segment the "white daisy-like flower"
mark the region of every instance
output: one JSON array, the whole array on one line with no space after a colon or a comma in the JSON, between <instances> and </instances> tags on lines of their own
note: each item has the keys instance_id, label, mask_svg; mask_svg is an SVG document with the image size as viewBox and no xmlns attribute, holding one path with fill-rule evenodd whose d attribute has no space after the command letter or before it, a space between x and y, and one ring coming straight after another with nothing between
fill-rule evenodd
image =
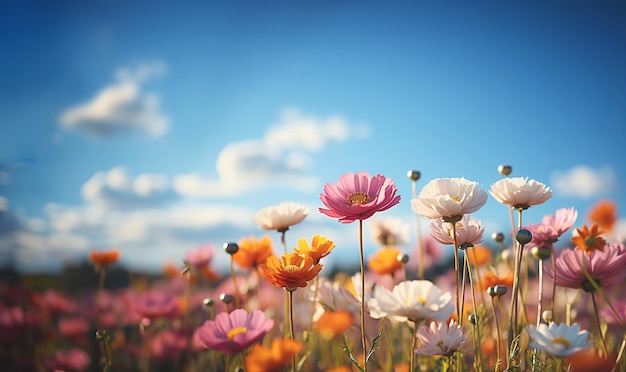
<instances>
[{"instance_id":1,"label":"white daisy-like flower","mask_svg":"<svg viewBox=\"0 0 626 372\"><path fill-rule=\"evenodd\" d=\"M448 292L442 293L441 289L431 282L427 280L414 280L400 282L391 291L381 286L374 287L374 296L367 302L371 317L377 319L389 317L400 322L409 320L415 322L422 320L434 320L443 321L448 319L454 311L454 307L451 303L452 296Z\"/></svg>"},{"instance_id":2,"label":"white daisy-like flower","mask_svg":"<svg viewBox=\"0 0 626 372\"><path fill-rule=\"evenodd\" d=\"M442 355L446 356L451 355L458 350L464 351L469 346L467 337L463 332L463 328L451 319L449 324L442 322L431 322L429 327L425 326L421 326L418 330L416 335L418 343L415 352L420 355Z\"/></svg>"},{"instance_id":3,"label":"white daisy-like flower","mask_svg":"<svg viewBox=\"0 0 626 372\"><path fill-rule=\"evenodd\" d=\"M482 242L484 231L480 221L468 215L464 215L462 219L456 223L456 241L458 246L466 248ZM445 222L441 219L436 219L431 225L430 233L435 240L442 244L454 244L453 227L452 223Z\"/></svg>"},{"instance_id":4,"label":"white daisy-like flower","mask_svg":"<svg viewBox=\"0 0 626 372\"><path fill-rule=\"evenodd\" d=\"M309 210L307 206L292 202L284 202L277 205L266 207L261 209L253 216L253 220L261 229L268 230L275 230L279 232L284 232L288 230L290 226L296 225L304 220L308 216Z\"/></svg>"},{"instance_id":5,"label":"white daisy-like flower","mask_svg":"<svg viewBox=\"0 0 626 372\"><path fill-rule=\"evenodd\" d=\"M402 219L394 217L389 217L385 218L379 218L372 220L371 224L372 238L375 243L385 246L400 246L405 244L408 242L409 238L410 227Z\"/></svg>"},{"instance_id":6,"label":"white daisy-like flower","mask_svg":"<svg viewBox=\"0 0 626 372\"><path fill-rule=\"evenodd\" d=\"M451 219L456 219L466 214L475 212L483 206L486 202L488 197L486 192L478 187L478 183L461 178L441 178L432 180L424 186L419 195L411 201L412 210L416 213L426 218L434 219L438 218Z\"/></svg>"},{"instance_id":7,"label":"white daisy-like flower","mask_svg":"<svg viewBox=\"0 0 626 372\"><path fill-rule=\"evenodd\" d=\"M549 325L542 323L536 328L529 326L527 330L531 339L530 347L543 351L555 357L565 357L586 349L592 345L588 342L589 331L581 330L579 324L574 324L570 327L565 323L557 324L553 322Z\"/></svg>"},{"instance_id":8,"label":"white daisy-like flower","mask_svg":"<svg viewBox=\"0 0 626 372\"><path fill-rule=\"evenodd\" d=\"M544 184L538 181L522 177L516 177L514 178L504 178L492 184L490 191L491 195L499 202L519 209L526 209L531 206L542 204L552 196L552 190Z\"/></svg>"},{"instance_id":9,"label":"white daisy-like flower","mask_svg":"<svg viewBox=\"0 0 626 372\"><path fill-rule=\"evenodd\" d=\"M354 314L358 314L360 310L359 306L351 293L347 296L345 292L345 284L338 281L332 281L324 277L319 277L315 309L312 320L317 321L327 308L334 310L339 309L348 311ZM309 299L313 301L316 289L314 284L310 286Z\"/></svg>"}]
</instances>

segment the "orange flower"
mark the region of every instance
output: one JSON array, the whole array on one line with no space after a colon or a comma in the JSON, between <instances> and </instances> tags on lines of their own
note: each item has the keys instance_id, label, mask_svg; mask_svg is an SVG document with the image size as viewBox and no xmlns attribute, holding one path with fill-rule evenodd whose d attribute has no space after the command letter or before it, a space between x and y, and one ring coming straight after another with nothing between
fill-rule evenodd
<instances>
[{"instance_id":1,"label":"orange flower","mask_svg":"<svg viewBox=\"0 0 626 372\"><path fill-rule=\"evenodd\" d=\"M477 266L481 266L492 262L492 254L491 249L485 246L477 245L473 245L475 246L465 249L465 255L472 265Z\"/></svg>"},{"instance_id":2,"label":"orange flower","mask_svg":"<svg viewBox=\"0 0 626 372\"><path fill-rule=\"evenodd\" d=\"M588 351L586 352L581 352L574 354L566 359L570 364L571 372L580 372L603 371L611 371L615 365L615 355L601 356L597 351Z\"/></svg>"},{"instance_id":3,"label":"orange flower","mask_svg":"<svg viewBox=\"0 0 626 372\"><path fill-rule=\"evenodd\" d=\"M609 200L603 200L595 204L591 209L588 215L588 219L592 222L598 225L601 229L605 231L610 232L614 226L617 220L616 206L615 203Z\"/></svg>"},{"instance_id":4,"label":"orange flower","mask_svg":"<svg viewBox=\"0 0 626 372\"><path fill-rule=\"evenodd\" d=\"M480 284L481 290L486 290L490 287L495 287L496 285L500 285L505 286L511 288L513 285L514 277L514 273L510 272L503 274L498 274L490 270L488 270L481 274L481 280Z\"/></svg>"},{"instance_id":5,"label":"orange flower","mask_svg":"<svg viewBox=\"0 0 626 372\"><path fill-rule=\"evenodd\" d=\"M316 329L320 334L323 339L329 340L338 336L340 336L353 325L353 314L345 310L341 310L331 311L327 310L321 315L316 324Z\"/></svg>"},{"instance_id":6,"label":"orange flower","mask_svg":"<svg viewBox=\"0 0 626 372\"><path fill-rule=\"evenodd\" d=\"M267 258L272 255L272 243L269 236L263 236L257 240L253 237L241 239L238 251L233 256L234 261L242 268L252 268L264 263Z\"/></svg>"},{"instance_id":7,"label":"orange flower","mask_svg":"<svg viewBox=\"0 0 626 372\"><path fill-rule=\"evenodd\" d=\"M259 344L253 346L245 359L245 368L246 372L273 372L279 370L291 362L291 358L300 352L303 346L298 341L290 339L273 339L270 348L266 348Z\"/></svg>"},{"instance_id":8,"label":"orange flower","mask_svg":"<svg viewBox=\"0 0 626 372\"><path fill-rule=\"evenodd\" d=\"M319 263L322 258L328 255L335 246L334 242L321 235L315 235L312 239L311 247L304 238L297 241L298 247L294 247L294 252L296 253L308 255L312 257L315 263Z\"/></svg>"},{"instance_id":9,"label":"orange flower","mask_svg":"<svg viewBox=\"0 0 626 372\"><path fill-rule=\"evenodd\" d=\"M118 261L120 252L116 249L112 250L106 251L91 251L89 257L94 265L97 271L110 265Z\"/></svg>"},{"instance_id":10,"label":"orange flower","mask_svg":"<svg viewBox=\"0 0 626 372\"><path fill-rule=\"evenodd\" d=\"M571 240L577 250L581 250L585 252L589 257L594 250L604 251L604 247L606 246L606 240L600 236L604 232L599 229L597 224L593 224L590 229L584 224L580 229L577 228L574 235Z\"/></svg>"},{"instance_id":11,"label":"orange flower","mask_svg":"<svg viewBox=\"0 0 626 372\"><path fill-rule=\"evenodd\" d=\"M387 246L382 249L378 250L375 255L369 258L368 267L369 269L374 271L380 275L389 274L393 274L402 267L402 263L398 258L403 253L401 249L396 248Z\"/></svg>"},{"instance_id":12,"label":"orange flower","mask_svg":"<svg viewBox=\"0 0 626 372\"><path fill-rule=\"evenodd\" d=\"M350 372L354 371L349 367L345 366L337 366L339 367L335 367L325 370L325 372Z\"/></svg>"},{"instance_id":13,"label":"orange flower","mask_svg":"<svg viewBox=\"0 0 626 372\"><path fill-rule=\"evenodd\" d=\"M312 280L318 274L322 267L320 264L315 264L313 258L307 255L303 255L292 253L286 253L279 259L274 256L268 257L265 263L260 265L264 275L269 282L274 285L279 287L283 287L290 290L299 287L306 287L308 281Z\"/></svg>"},{"instance_id":14,"label":"orange flower","mask_svg":"<svg viewBox=\"0 0 626 372\"><path fill-rule=\"evenodd\" d=\"M168 264L165 264L162 270L164 276L168 278L172 278L176 277L181 275L180 274L181 270L174 265L170 263L166 263Z\"/></svg>"}]
</instances>

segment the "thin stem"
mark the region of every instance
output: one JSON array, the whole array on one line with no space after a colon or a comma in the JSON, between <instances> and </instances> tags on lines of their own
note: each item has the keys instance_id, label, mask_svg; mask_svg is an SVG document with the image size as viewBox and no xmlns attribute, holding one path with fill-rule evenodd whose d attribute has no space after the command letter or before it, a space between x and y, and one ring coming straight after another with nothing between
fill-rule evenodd
<instances>
[{"instance_id":1,"label":"thin stem","mask_svg":"<svg viewBox=\"0 0 626 372\"><path fill-rule=\"evenodd\" d=\"M550 246L551 254L551 262L553 275L552 276L552 294L551 299L550 308L552 315L552 319L556 319L555 310L556 287L557 283L556 272L557 274L556 263L555 252L554 248L551 244Z\"/></svg>"},{"instance_id":2,"label":"thin stem","mask_svg":"<svg viewBox=\"0 0 626 372\"><path fill-rule=\"evenodd\" d=\"M540 259L538 263L538 297L537 312L536 327L538 328L541 322L542 310L543 285L543 260Z\"/></svg>"},{"instance_id":3,"label":"thin stem","mask_svg":"<svg viewBox=\"0 0 626 372\"><path fill-rule=\"evenodd\" d=\"M462 311L462 306L460 302L460 296L459 289L460 291L459 275L459 271L460 265L457 240L456 231L456 222L452 220L452 232L453 240L454 258L455 280L456 300L457 318L459 325L463 326Z\"/></svg>"},{"instance_id":4,"label":"thin stem","mask_svg":"<svg viewBox=\"0 0 626 372\"><path fill-rule=\"evenodd\" d=\"M235 304L236 308L240 308L239 294L239 290L237 284L234 266L234 262L233 255L231 255L230 264L230 269L232 281L233 281L234 289Z\"/></svg>"},{"instance_id":5,"label":"thin stem","mask_svg":"<svg viewBox=\"0 0 626 372\"><path fill-rule=\"evenodd\" d=\"M606 356L608 356L608 350L604 336L602 332L601 325L597 303L595 295L595 292L592 292L591 295L593 307L595 318L598 334L598 335L602 342L603 350Z\"/></svg>"},{"instance_id":6,"label":"thin stem","mask_svg":"<svg viewBox=\"0 0 626 372\"><path fill-rule=\"evenodd\" d=\"M516 249L515 263L514 278L512 298L511 305L511 313L512 319L510 327L510 333L509 348L513 340L517 337L518 333L518 315L519 311L518 306L519 288L520 286L521 266L523 255L523 251L524 247L516 239L514 245ZM522 226L522 209L518 209L518 216L519 230Z\"/></svg>"},{"instance_id":7,"label":"thin stem","mask_svg":"<svg viewBox=\"0 0 626 372\"><path fill-rule=\"evenodd\" d=\"M418 323L414 321L414 329L411 347L410 353L409 372L413 372L414 370L415 355L417 330L418 330Z\"/></svg>"},{"instance_id":8,"label":"thin stem","mask_svg":"<svg viewBox=\"0 0 626 372\"><path fill-rule=\"evenodd\" d=\"M499 322L495 306L495 297L491 297L491 303L493 315L496 327L496 335L497 339L496 354L497 359L495 367L495 371L498 372L499 370L499 364L501 360L500 350L501 340L501 334Z\"/></svg>"},{"instance_id":9,"label":"thin stem","mask_svg":"<svg viewBox=\"0 0 626 372\"><path fill-rule=\"evenodd\" d=\"M417 228L418 255L418 277L420 280L424 280L424 249L422 239L420 219L419 215L416 214ZM414 200L417 196L417 181L415 180L412 184L412 192Z\"/></svg>"},{"instance_id":10,"label":"thin stem","mask_svg":"<svg viewBox=\"0 0 626 372\"><path fill-rule=\"evenodd\" d=\"M483 366L482 358L481 341L481 337L479 323L480 320L477 313L478 311L474 287L472 270L470 261L465 256L465 261L468 273L472 298L472 305L474 309L475 321L474 327L476 328L476 335L474 343L476 348L476 352L478 357L477 361L479 368L477 369L482 370L482 364Z\"/></svg>"},{"instance_id":11,"label":"thin stem","mask_svg":"<svg viewBox=\"0 0 626 372\"><path fill-rule=\"evenodd\" d=\"M364 262L363 241L363 221L359 219L359 247L360 259L361 281L361 308L360 315L361 337L363 352L364 356L363 367L363 371L367 372L367 349L365 329L365 311L366 313L365 304L365 266Z\"/></svg>"},{"instance_id":12,"label":"thin stem","mask_svg":"<svg viewBox=\"0 0 626 372\"><path fill-rule=\"evenodd\" d=\"M611 372L617 371L617 369L619 365L624 354L624 353L626 346L626 337L622 340L616 360L615 365Z\"/></svg>"},{"instance_id":13,"label":"thin stem","mask_svg":"<svg viewBox=\"0 0 626 372\"><path fill-rule=\"evenodd\" d=\"M310 335L312 331L313 325L313 320L315 312L317 298L318 294L319 282L319 275L317 275L315 279L315 283L314 286L315 286L312 303L312 307L310 319L309 323L308 332L307 334Z\"/></svg>"},{"instance_id":14,"label":"thin stem","mask_svg":"<svg viewBox=\"0 0 626 372\"><path fill-rule=\"evenodd\" d=\"M287 253L286 244L286 238L285 236L286 230L282 231L278 231L281 233L281 243L283 250L283 254L285 254Z\"/></svg>"},{"instance_id":15,"label":"thin stem","mask_svg":"<svg viewBox=\"0 0 626 372\"><path fill-rule=\"evenodd\" d=\"M290 336L291 340L295 339L294 323L293 318L293 291L288 289L287 291L288 295L289 320ZM291 371L294 372L296 371L296 356L295 353L292 357L292 366Z\"/></svg>"}]
</instances>

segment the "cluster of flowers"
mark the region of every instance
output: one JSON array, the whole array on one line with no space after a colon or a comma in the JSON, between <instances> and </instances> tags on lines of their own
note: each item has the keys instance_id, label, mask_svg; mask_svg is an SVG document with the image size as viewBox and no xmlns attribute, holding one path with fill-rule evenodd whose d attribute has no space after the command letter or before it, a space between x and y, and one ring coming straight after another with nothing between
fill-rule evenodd
<instances>
[{"instance_id":1,"label":"cluster of flowers","mask_svg":"<svg viewBox=\"0 0 626 372\"><path fill-rule=\"evenodd\" d=\"M307 206L289 202L261 209L252 217L260 228L280 233L283 254L276 256L269 236L251 237L223 245L230 258L230 276L222 279L209 268L216 251L211 245L186 253L184 269L168 268L166 281L115 291L105 290L105 272L119 257L119 251L93 252L90 258L100 275L100 289L82 303L52 291L41 294L1 287L0 297L0 368L16 370L37 370L41 365L50 370L157 371L177 370L194 371L325 371L508 370L585 370L590 362L595 370L625 370L626 306L615 285L626 277L626 255L623 241L614 232L616 220L615 206L609 202L600 203L589 216L590 224L573 229L571 245L558 249L555 244L574 226L579 213L572 208L560 209L535 224L522 224L523 211L552 197L551 189L539 181L510 177L510 166L499 167L504 178L490 186L491 197L509 208L514 240L510 247L505 246L505 234L493 233L493 240L501 246L495 251L482 245L485 228L472 215L488 201L488 194L474 182L461 178L432 179L418 194L415 190L410 204L418 219L418 242L412 260L401 247L408 242L409 226L399 219L372 219L372 237L381 248L366 261L363 252L363 222L401 202L393 181L381 175L371 176L364 172L344 174L336 184L327 183L320 198L324 206L318 212L346 224L358 222L360 272L324 276L322 260L335 250L335 242L321 235L299 239L289 251L285 234L309 215ZM451 245L455 263L436 276L433 268L438 262L440 245ZM419 218L432 219L429 236L421 237ZM43 359L16 358L24 350ZM420 172L409 171L408 176L416 185ZM591 301L577 301L587 295Z\"/></svg>"}]
</instances>

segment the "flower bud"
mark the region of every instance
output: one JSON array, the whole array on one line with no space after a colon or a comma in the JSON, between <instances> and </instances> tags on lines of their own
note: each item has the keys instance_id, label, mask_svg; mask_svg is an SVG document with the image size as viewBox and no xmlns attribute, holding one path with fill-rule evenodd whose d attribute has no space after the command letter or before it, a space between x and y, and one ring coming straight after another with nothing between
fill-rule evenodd
<instances>
[{"instance_id":1,"label":"flower bud","mask_svg":"<svg viewBox=\"0 0 626 372\"><path fill-rule=\"evenodd\" d=\"M474 314L469 314L468 316L468 320L472 325L476 325L478 321L478 316Z\"/></svg>"},{"instance_id":2,"label":"flower bud","mask_svg":"<svg viewBox=\"0 0 626 372\"><path fill-rule=\"evenodd\" d=\"M492 238L495 242L500 243L504 241L505 237L506 236L502 233L498 232L499 233L494 233L492 234Z\"/></svg>"},{"instance_id":3,"label":"flower bud","mask_svg":"<svg viewBox=\"0 0 626 372\"><path fill-rule=\"evenodd\" d=\"M553 321L553 315L552 311L548 310L544 310L542 314L542 320L543 318L544 322L549 323Z\"/></svg>"},{"instance_id":4,"label":"flower bud","mask_svg":"<svg viewBox=\"0 0 626 372\"><path fill-rule=\"evenodd\" d=\"M487 292L490 297L492 297L492 298L496 296L495 288L493 287L488 287Z\"/></svg>"},{"instance_id":5,"label":"flower bud","mask_svg":"<svg viewBox=\"0 0 626 372\"><path fill-rule=\"evenodd\" d=\"M228 242L230 243L224 243L223 247L226 252L227 253L231 255L237 253L238 249L239 249L238 244L233 242Z\"/></svg>"},{"instance_id":6,"label":"flower bud","mask_svg":"<svg viewBox=\"0 0 626 372\"><path fill-rule=\"evenodd\" d=\"M498 297L500 297L506 294L507 292L507 287L502 285L496 285L494 288L495 292Z\"/></svg>"},{"instance_id":7,"label":"flower bud","mask_svg":"<svg viewBox=\"0 0 626 372\"><path fill-rule=\"evenodd\" d=\"M529 231L525 229L520 229L516 234L516 240L523 246L528 243L532 240L532 233Z\"/></svg>"},{"instance_id":8,"label":"flower bud","mask_svg":"<svg viewBox=\"0 0 626 372\"><path fill-rule=\"evenodd\" d=\"M544 260L550 257L552 253L550 248L545 246L538 247L536 246L531 249L531 253L534 258L538 260Z\"/></svg>"},{"instance_id":9,"label":"flower bud","mask_svg":"<svg viewBox=\"0 0 626 372\"><path fill-rule=\"evenodd\" d=\"M509 165L499 165L498 168L498 172L504 176L507 177L511 174L512 170L512 167Z\"/></svg>"},{"instance_id":10,"label":"flower bud","mask_svg":"<svg viewBox=\"0 0 626 372\"><path fill-rule=\"evenodd\" d=\"M414 181L416 181L421 177L421 173L419 171L413 170L409 170L407 173L408 178Z\"/></svg>"},{"instance_id":11,"label":"flower bud","mask_svg":"<svg viewBox=\"0 0 626 372\"><path fill-rule=\"evenodd\" d=\"M227 305L228 305L233 302L234 298L232 295L224 293L223 292L220 296L220 300Z\"/></svg>"},{"instance_id":12,"label":"flower bud","mask_svg":"<svg viewBox=\"0 0 626 372\"><path fill-rule=\"evenodd\" d=\"M409 261L409 256L406 254L399 254L397 257L397 259L400 263L405 264Z\"/></svg>"},{"instance_id":13,"label":"flower bud","mask_svg":"<svg viewBox=\"0 0 626 372\"><path fill-rule=\"evenodd\" d=\"M213 299L209 298L205 298L203 301L203 305L207 307L211 307L214 306L215 303Z\"/></svg>"}]
</instances>

